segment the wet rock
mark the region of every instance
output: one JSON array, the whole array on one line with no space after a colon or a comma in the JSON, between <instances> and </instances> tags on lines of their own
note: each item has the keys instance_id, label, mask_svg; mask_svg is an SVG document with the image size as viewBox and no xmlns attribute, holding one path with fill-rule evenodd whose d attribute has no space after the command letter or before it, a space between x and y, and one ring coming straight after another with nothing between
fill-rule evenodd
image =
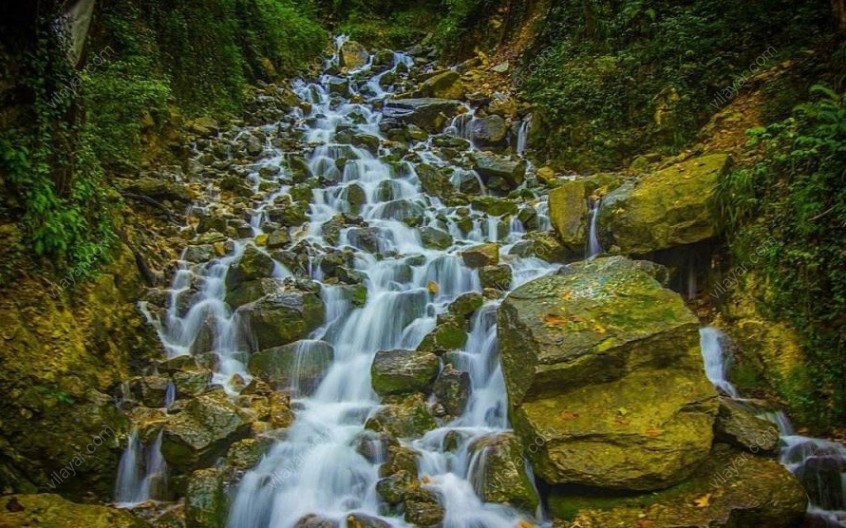
<instances>
[{"instance_id":1,"label":"wet rock","mask_svg":"<svg viewBox=\"0 0 846 528\"><path fill-rule=\"evenodd\" d=\"M372 463L382 463L384 458L390 447L399 447L398 441L386 432L379 433L365 430L358 435L355 441L355 451Z\"/></svg>"},{"instance_id":2,"label":"wet rock","mask_svg":"<svg viewBox=\"0 0 846 528\"><path fill-rule=\"evenodd\" d=\"M659 489L682 481L709 452L717 406L716 393L704 375L699 347L698 321L678 295L666 289L632 262L627 268L619 260L601 258L584 263L572 275L542 277L516 289L503 302L497 315L504 373L515 430L527 444L541 442L542 448L528 452L536 474L550 483L567 483L616 489L644 490Z\"/></svg>"},{"instance_id":3,"label":"wet rock","mask_svg":"<svg viewBox=\"0 0 846 528\"><path fill-rule=\"evenodd\" d=\"M409 471L401 470L379 480L376 485L376 491L383 500L390 505L397 505L401 503L405 495L417 485L416 479ZM416 467L413 474L416 475Z\"/></svg>"},{"instance_id":4,"label":"wet rock","mask_svg":"<svg viewBox=\"0 0 846 528\"><path fill-rule=\"evenodd\" d=\"M425 213L425 208L419 203L406 199L398 199L378 205L372 212L373 216L377 218L394 220L406 223L410 225L419 225L423 221Z\"/></svg>"},{"instance_id":5,"label":"wet rock","mask_svg":"<svg viewBox=\"0 0 846 528\"><path fill-rule=\"evenodd\" d=\"M769 454L773 455L778 453L779 443L779 433L775 424L766 420L757 417L737 402L725 397L720 397L720 403L715 428L715 440L755 453Z\"/></svg>"},{"instance_id":6,"label":"wet rock","mask_svg":"<svg viewBox=\"0 0 846 528\"><path fill-rule=\"evenodd\" d=\"M500 115L492 115L482 118L474 119L471 124L471 135L474 143L480 147L490 147L502 145L506 138L508 130L506 121Z\"/></svg>"},{"instance_id":7,"label":"wet rock","mask_svg":"<svg viewBox=\"0 0 846 528\"><path fill-rule=\"evenodd\" d=\"M226 467L245 471L255 467L264 455L269 451L273 444L273 439L266 437L259 437L257 438L246 438L232 444L227 452L226 463Z\"/></svg>"},{"instance_id":8,"label":"wet rock","mask_svg":"<svg viewBox=\"0 0 846 528\"><path fill-rule=\"evenodd\" d=\"M408 350L392 350L376 352L371 368L372 385L374 390L380 395L402 394L418 392L428 392L441 366L438 357L431 353Z\"/></svg>"},{"instance_id":9,"label":"wet rock","mask_svg":"<svg viewBox=\"0 0 846 528\"><path fill-rule=\"evenodd\" d=\"M358 183L352 183L344 188L339 196L349 204L350 212L355 215L361 214L361 207L366 203L367 199L365 190Z\"/></svg>"},{"instance_id":10,"label":"wet rock","mask_svg":"<svg viewBox=\"0 0 846 528\"><path fill-rule=\"evenodd\" d=\"M254 418L231 402L224 392L215 392L202 395L188 402L180 413L170 418L163 428L162 454L169 465L182 470L193 469L210 463L218 457L224 455L231 444L247 435L251 424Z\"/></svg>"},{"instance_id":11,"label":"wet rock","mask_svg":"<svg viewBox=\"0 0 846 528\"><path fill-rule=\"evenodd\" d=\"M392 100L387 103L384 109L385 116L407 124L413 124L431 133L440 132L450 118L456 115L460 105L459 101L433 98L421 98L419 99L408 99Z\"/></svg>"},{"instance_id":12,"label":"wet rock","mask_svg":"<svg viewBox=\"0 0 846 528\"><path fill-rule=\"evenodd\" d=\"M474 162L473 169L479 174L486 186L490 189L506 192L514 189L523 183L525 176L526 168L526 164L524 160L514 161L491 153L481 152L473 155Z\"/></svg>"},{"instance_id":13,"label":"wet rock","mask_svg":"<svg viewBox=\"0 0 846 528\"><path fill-rule=\"evenodd\" d=\"M443 72L435 74L423 82L419 88L419 95L423 97L431 97L443 99L460 99L464 97L466 89L461 81L459 72L448 70Z\"/></svg>"},{"instance_id":14,"label":"wet rock","mask_svg":"<svg viewBox=\"0 0 846 528\"><path fill-rule=\"evenodd\" d=\"M366 48L358 42L352 41L348 41L339 49L339 60L340 66L350 69L357 69L365 65L369 60L369 54Z\"/></svg>"},{"instance_id":15,"label":"wet rock","mask_svg":"<svg viewBox=\"0 0 846 528\"><path fill-rule=\"evenodd\" d=\"M493 216L513 215L517 213L518 207L515 201L492 196L478 196L471 199L471 204L474 209L481 211Z\"/></svg>"},{"instance_id":16,"label":"wet rock","mask_svg":"<svg viewBox=\"0 0 846 528\"><path fill-rule=\"evenodd\" d=\"M449 415L456 416L460 416L463 412L469 400L471 388L471 382L469 373L456 370L453 366L448 364L441 372L434 384L433 388L433 392L438 401L444 408Z\"/></svg>"},{"instance_id":17,"label":"wet rock","mask_svg":"<svg viewBox=\"0 0 846 528\"><path fill-rule=\"evenodd\" d=\"M19 527L66 528L149 528L147 523L135 517L128 511L104 506L89 504L77 504L69 501L58 495L48 494L19 494L0 497L0 526L11 528Z\"/></svg>"},{"instance_id":18,"label":"wet rock","mask_svg":"<svg viewBox=\"0 0 846 528\"><path fill-rule=\"evenodd\" d=\"M340 95L347 97L350 93L350 84L349 79L338 77L329 77L326 82L330 93Z\"/></svg>"},{"instance_id":19,"label":"wet rock","mask_svg":"<svg viewBox=\"0 0 846 528\"><path fill-rule=\"evenodd\" d=\"M352 246L369 253L376 254L380 252L380 244L376 229L370 228L350 228L347 233L347 238Z\"/></svg>"},{"instance_id":20,"label":"wet rock","mask_svg":"<svg viewBox=\"0 0 846 528\"><path fill-rule=\"evenodd\" d=\"M454 194L454 189L449 176L445 170L426 164L421 164L416 167L416 171L422 187L426 193L440 198L445 200Z\"/></svg>"},{"instance_id":21,"label":"wet rock","mask_svg":"<svg viewBox=\"0 0 846 528\"><path fill-rule=\"evenodd\" d=\"M377 155L382 141L378 137L368 134L356 134L352 136L350 143L355 146L367 150L373 155Z\"/></svg>"},{"instance_id":22,"label":"wet rock","mask_svg":"<svg viewBox=\"0 0 846 528\"><path fill-rule=\"evenodd\" d=\"M426 432L437 427L435 420L429 412L423 395L415 394L398 403L384 405L370 417L366 421L365 428L375 431L384 431L398 438L416 438L421 436Z\"/></svg>"},{"instance_id":23,"label":"wet rock","mask_svg":"<svg viewBox=\"0 0 846 528\"><path fill-rule=\"evenodd\" d=\"M483 288L489 288L502 291L506 291L510 290L513 278L510 266L504 264L496 266L485 266L479 270L479 276L481 284Z\"/></svg>"},{"instance_id":24,"label":"wet rock","mask_svg":"<svg viewBox=\"0 0 846 528\"><path fill-rule=\"evenodd\" d=\"M445 250L453 245L453 237L443 230L426 226L420 229L421 240L425 248Z\"/></svg>"},{"instance_id":25,"label":"wet rock","mask_svg":"<svg viewBox=\"0 0 846 528\"><path fill-rule=\"evenodd\" d=\"M459 318L470 319L475 312L484 305L484 300L482 296L475 292L470 292L461 295L448 306L448 313Z\"/></svg>"},{"instance_id":26,"label":"wet rock","mask_svg":"<svg viewBox=\"0 0 846 528\"><path fill-rule=\"evenodd\" d=\"M461 252L462 259L465 265L471 268L476 269L491 265L497 265L499 262L499 246L494 243L487 243L475 246Z\"/></svg>"},{"instance_id":27,"label":"wet rock","mask_svg":"<svg viewBox=\"0 0 846 528\"><path fill-rule=\"evenodd\" d=\"M185 528L225 528L228 514L228 506L224 488L224 469L210 468L198 470L192 473L188 481L185 497Z\"/></svg>"},{"instance_id":28,"label":"wet rock","mask_svg":"<svg viewBox=\"0 0 846 528\"><path fill-rule=\"evenodd\" d=\"M291 240L290 235L287 229L281 228L283 229L277 229L270 233L267 239L266 245L268 249L277 249L282 248L288 245Z\"/></svg>"},{"instance_id":29,"label":"wet rock","mask_svg":"<svg viewBox=\"0 0 846 528\"><path fill-rule=\"evenodd\" d=\"M523 456L524 448L519 438L512 433L501 433L493 435L484 436L473 441L469 447L471 461L470 466L474 473L470 480L477 483L476 492L483 501L510 505L529 513L534 513L539 503L539 498L532 481L526 471Z\"/></svg>"},{"instance_id":30,"label":"wet rock","mask_svg":"<svg viewBox=\"0 0 846 528\"><path fill-rule=\"evenodd\" d=\"M465 329L464 321L454 316L439 317L438 325L425 337L418 350L425 351L430 351L436 354L443 354L450 351L463 348L467 340L467 333Z\"/></svg>"},{"instance_id":31,"label":"wet rock","mask_svg":"<svg viewBox=\"0 0 846 528\"><path fill-rule=\"evenodd\" d=\"M171 378L176 390L176 395L177 399L197 396L205 392L210 384L212 376L211 370L197 366L193 369L174 373Z\"/></svg>"},{"instance_id":32,"label":"wet rock","mask_svg":"<svg viewBox=\"0 0 846 528\"><path fill-rule=\"evenodd\" d=\"M249 362L249 369L252 374L261 378L277 388L287 388L296 387L302 392L309 394L314 390L325 375L334 357L334 348L330 344L323 341L305 340L282 346L266 349L251 355Z\"/></svg>"},{"instance_id":33,"label":"wet rock","mask_svg":"<svg viewBox=\"0 0 846 528\"><path fill-rule=\"evenodd\" d=\"M410 475L417 475L418 460L421 455L413 449L397 445L393 445L388 447L388 453L385 462L379 469L379 475L383 477L393 475L400 472L404 472Z\"/></svg>"},{"instance_id":34,"label":"wet rock","mask_svg":"<svg viewBox=\"0 0 846 528\"><path fill-rule=\"evenodd\" d=\"M403 505L405 509L404 519L408 522L421 527L432 527L439 526L443 521L445 514L444 508L439 503L437 494L432 491L424 489L416 489L405 494L403 498Z\"/></svg>"},{"instance_id":35,"label":"wet rock","mask_svg":"<svg viewBox=\"0 0 846 528\"><path fill-rule=\"evenodd\" d=\"M147 376L146 377L136 378L130 381L130 390L134 398L142 403L146 406L152 408L164 407L165 397L169 380L166 376Z\"/></svg>"},{"instance_id":36,"label":"wet rock","mask_svg":"<svg viewBox=\"0 0 846 528\"><path fill-rule=\"evenodd\" d=\"M347 528L391 528L392 525L381 519L361 513L355 513L346 516Z\"/></svg>"},{"instance_id":37,"label":"wet rock","mask_svg":"<svg viewBox=\"0 0 846 528\"><path fill-rule=\"evenodd\" d=\"M207 262L213 259L215 255L212 245L208 244L201 245L191 245L186 248L182 256L183 260L193 263L198 263Z\"/></svg>"},{"instance_id":38,"label":"wet rock","mask_svg":"<svg viewBox=\"0 0 846 528\"><path fill-rule=\"evenodd\" d=\"M574 180L564 182L549 192L549 213L550 221L565 249L569 258L583 258L586 250L588 231L588 211L586 199L586 190L583 180Z\"/></svg>"},{"instance_id":39,"label":"wet rock","mask_svg":"<svg viewBox=\"0 0 846 528\"><path fill-rule=\"evenodd\" d=\"M717 219L714 215L713 196L718 180L730 167L730 158L724 154L711 154L698 157L656 172L644 175L634 184L626 184L604 197L599 214L600 233L604 247L618 246L623 254L643 254L672 247L700 242L714 237L717 232Z\"/></svg>"},{"instance_id":40,"label":"wet rock","mask_svg":"<svg viewBox=\"0 0 846 528\"><path fill-rule=\"evenodd\" d=\"M512 248L509 252L509 255L515 255L524 258L535 257L548 262L563 262L571 258L572 253L568 252L559 240L554 236L548 233L536 232L530 232L525 235L524 239L514 244Z\"/></svg>"},{"instance_id":41,"label":"wet rock","mask_svg":"<svg viewBox=\"0 0 846 528\"><path fill-rule=\"evenodd\" d=\"M236 309L242 306L256 301L266 296L279 292L282 288L282 282L277 279L266 278L262 279L246 281L241 283L234 287L227 290L225 298L226 303L233 308Z\"/></svg>"},{"instance_id":42,"label":"wet rock","mask_svg":"<svg viewBox=\"0 0 846 528\"><path fill-rule=\"evenodd\" d=\"M253 350L262 350L273 347L284 345L305 337L323 322L325 309L320 296L314 292L292 290L271 294L238 309L239 322L250 339Z\"/></svg>"},{"instance_id":43,"label":"wet rock","mask_svg":"<svg viewBox=\"0 0 846 528\"><path fill-rule=\"evenodd\" d=\"M690 527L695 528L720 528L753 527L784 528L802 525L807 499L805 492L793 476L776 461L758 457L718 444L690 478L677 486L644 495L613 496L606 493L589 495L580 495L570 489L553 489L548 501L549 509L554 518L566 522L565 526L580 526L584 528L604 528L612 526L648 526L654 528Z\"/></svg>"},{"instance_id":44,"label":"wet rock","mask_svg":"<svg viewBox=\"0 0 846 528\"><path fill-rule=\"evenodd\" d=\"M244 282L271 277L275 268L275 264L272 258L253 245L248 245L244 250L243 254L238 263L230 267L226 276L226 283L227 289L234 289L240 286Z\"/></svg>"},{"instance_id":45,"label":"wet rock","mask_svg":"<svg viewBox=\"0 0 846 528\"><path fill-rule=\"evenodd\" d=\"M293 202L289 197L285 196L280 198L276 203L276 206L267 209L267 215L269 220L285 227L298 227L308 221L308 203L304 201Z\"/></svg>"}]
</instances>

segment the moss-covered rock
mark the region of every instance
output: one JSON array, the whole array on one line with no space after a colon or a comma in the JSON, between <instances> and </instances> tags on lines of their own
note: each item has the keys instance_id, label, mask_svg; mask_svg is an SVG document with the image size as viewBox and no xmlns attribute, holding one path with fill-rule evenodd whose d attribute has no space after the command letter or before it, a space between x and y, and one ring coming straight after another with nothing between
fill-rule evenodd
<instances>
[{"instance_id":1,"label":"moss-covered rock","mask_svg":"<svg viewBox=\"0 0 846 528\"><path fill-rule=\"evenodd\" d=\"M549 213L550 221L560 240L566 249L568 258L579 258L584 256L587 243L588 229L586 192L584 180L578 179L570 181L565 181L549 192Z\"/></svg>"},{"instance_id":2,"label":"moss-covered rock","mask_svg":"<svg viewBox=\"0 0 846 528\"><path fill-rule=\"evenodd\" d=\"M440 504L436 493L429 490L418 488L405 494L403 498L404 514L404 518L407 522L420 527L431 527L440 526L445 516L445 512L444 507Z\"/></svg>"},{"instance_id":3,"label":"moss-covered rock","mask_svg":"<svg viewBox=\"0 0 846 528\"><path fill-rule=\"evenodd\" d=\"M578 271L565 276L546 276L522 286L510 294L499 308L498 319L503 366L515 429L527 445L540 445L528 452L537 475L552 483L571 483L609 488L646 490L662 488L684 479L710 450L717 407L716 392L705 377L699 348L698 321L678 295L666 289L632 262L628 267L618 259L598 259L582 264Z\"/></svg>"},{"instance_id":4,"label":"moss-covered rock","mask_svg":"<svg viewBox=\"0 0 846 528\"><path fill-rule=\"evenodd\" d=\"M720 397L720 403L715 428L715 440L755 453L775 455L778 451L779 445L779 431L774 423L757 417L739 403L725 397Z\"/></svg>"},{"instance_id":5,"label":"moss-covered rock","mask_svg":"<svg viewBox=\"0 0 846 528\"><path fill-rule=\"evenodd\" d=\"M359 68L367 64L369 58L369 54L366 48L360 43L353 41L346 41L341 47L339 51L339 62L342 67L353 69Z\"/></svg>"},{"instance_id":6,"label":"moss-covered rock","mask_svg":"<svg viewBox=\"0 0 846 528\"><path fill-rule=\"evenodd\" d=\"M237 288L244 282L267 278L271 277L274 270L275 264L272 258L253 245L248 245L245 249L239 262L229 268L226 278L226 285L229 290Z\"/></svg>"},{"instance_id":7,"label":"moss-covered rock","mask_svg":"<svg viewBox=\"0 0 846 528\"><path fill-rule=\"evenodd\" d=\"M308 394L312 392L324 377L334 357L334 349L330 344L323 341L304 340L282 346L266 349L251 355L248 365L250 372L278 388L295 388Z\"/></svg>"},{"instance_id":8,"label":"moss-covered rock","mask_svg":"<svg viewBox=\"0 0 846 528\"><path fill-rule=\"evenodd\" d=\"M458 371L452 364L447 364L438 376L433 386L433 391L438 403L442 405L448 414L454 416L460 416L463 412L469 400L471 389L471 382L469 373Z\"/></svg>"},{"instance_id":9,"label":"moss-covered rock","mask_svg":"<svg viewBox=\"0 0 846 528\"><path fill-rule=\"evenodd\" d=\"M8 495L0 498L0 525L5 528L28 527L51 528L149 528L149 524L135 517L127 511L98 505L72 503L58 495L48 494L37 495Z\"/></svg>"},{"instance_id":10,"label":"moss-covered rock","mask_svg":"<svg viewBox=\"0 0 846 528\"><path fill-rule=\"evenodd\" d=\"M599 214L599 224L603 247L609 248L615 246L623 253L640 255L668 248L700 242L714 237L717 233L717 222L712 201L718 179L730 167L730 158L725 154L710 154L691 159L656 172L644 175L636 183L626 184L605 196Z\"/></svg>"},{"instance_id":11,"label":"moss-covered rock","mask_svg":"<svg viewBox=\"0 0 846 528\"><path fill-rule=\"evenodd\" d=\"M210 468L194 471L188 480L185 498L185 514L186 528L225 528L228 514L227 498L225 492L225 470L218 468Z\"/></svg>"},{"instance_id":12,"label":"moss-covered rock","mask_svg":"<svg viewBox=\"0 0 846 528\"><path fill-rule=\"evenodd\" d=\"M365 428L373 431L386 432L397 438L416 438L421 436L426 432L438 426L428 409L424 395L416 394L406 398L399 403L384 405L366 420Z\"/></svg>"},{"instance_id":13,"label":"moss-covered rock","mask_svg":"<svg viewBox=\"0 0 846 528\"><path fill-rule=\"evenodd\" d=\"M416 99L398 99L389 101L385 106L385 116L395 118L404 123L415 125L429 132L440 132L449 119L456 115L458 109L461 105L458 101L445 99L431 98L418 98Z\"/></svg>"},{"instance_id":14,"label":"moss-covered rock","mask_svg":"<svg viewBox=\"0 0 846 528\"><path fill-rule=\"evenodd\" d=\"M464 97L466 89L460 78L460 74L452 70L448 70L436 74L427 79L420 85L419 90L421 96L445 99L460 99Z\"/></svg>"},{"instance_id":15,"label":"moss-covered rock","mask_svg":"<svg viewBox=\"0 0 846 528\"><path fill-rule=\"evenodd\" d=\"M185 470L201 467L224 455L231 444L246 436L255 417L237 406L221 391L200 396L188 402L180 413L170 418L164 425L161 450L164 458L170 466Z\"/></svg>"},{"instance_id":16,"label":"moss-covered rock","mask_svg":"<svg viewBox=\"0 0 846 528\"><path fill-rule=\"evenodd\" d=\"M523 456L523 445L517 436L512 433L500 433L495 435L485 436L473 441L469 447L471 462L471 478L475 485L477 494L485 501L511 505L533 515L539 503L539 498L533 483L527 474Z\"/></svg>"},{"instance_id":17,"label":"moss-covered rock","mask_svg":"<svg viewBox=\"0 0 846 528\"><path fill-rule=\"evenodd\" d=\"M494 243L488 243L475 246L461 252L462 259L465 265L475 269L490 265L497 265L499 262L499 246Z\"/></svg>"},{"instance_id":18,"label":"moss-covered rock","mask_svg":"<svg viewBox=\"0 0 846 528\"><path fill-rule=\"evenodd\" d=\"M489 288L494 290L505 291L509 290L513 281L513 273L511 267L504 264L499 265L485 266L479 270L479 276L481 284L483 288Z\"/></svg>"},{"instance_id":19,"label":"moss-covered rock","mask_svg":"<svg viewBox=\"0 0 846 528\"><path fill-rule=\"evenodd\" d=\"M513 160L487 152L481 152L475 154L473 158L474 162L473 168L481 177L487 188L505 192L515 189L523 183L525 176L527 166L525 161L521 160Z\"/></svg>"},{"instance_id":20,"label":"moss-covered rock","mask_svg":"<svg viewBox=\"0 0 846 528\"><path fill-rule=\"evenodd\" d=\"M377 351L371 366L372 387L378 394L384 396L394 394L399 394L419 392L428 392L440 368L440 363L438 358L435 354L423 351L401 350Z\"/></svg>"},{"instance_id":21,"label":"moss-covered rock","mask_svg":"<svg viewBox=\"0 0 846 528\"><path fill-rule=\"evenodd\" d=\"M287 344L305 337L323 322L325 307L320 297L316 292L293 290L289 290L268 295L255 302L241 307L238 311L239 320L247 334L251 336L251 344L254 350L261 350Z\"/></svg>"},{"instance_id":22,"label":"moss-covered rock","mask_svg":"<svg viewBox=\"0 0 846 528\"><path fill-rule=\"evenodd\" d=\"M548 262L564 262L573 258L577 258L574 250L568 250L557 237L545 232L530 232L525 235L523 239L514 244L508 255L515 255L524 258L535 257ZM580 255L584 256L584 248L582 248Z\"/></svg>"},{"instance_id":23,"label":"moss-covered rock","mask_svg":"<svg viewBox=\"0 0 846 528\"><path fill-rule=\"evenodd\" d=\"M795 477L776 461L758 457L718 444L700 467L684 482L668 489L648 494L613 497L606 492L586 495L570 489L553 490L548 501L550 511L554 518L564 521L565 527L601 528L621 526L660 528L673 528L681 526L696 528L726 528L757 527L787 528L801 525L807 503L807 496Z\"/></svg>"}]
</instances>

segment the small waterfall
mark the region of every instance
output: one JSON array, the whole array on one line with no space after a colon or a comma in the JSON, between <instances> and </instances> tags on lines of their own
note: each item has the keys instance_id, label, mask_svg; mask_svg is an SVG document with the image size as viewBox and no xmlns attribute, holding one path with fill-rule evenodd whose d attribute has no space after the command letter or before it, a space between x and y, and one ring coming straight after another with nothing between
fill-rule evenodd
<instances>
[{"instance_id":1,"label":"small waterfall","mask_svg":"<svg viewBox=\"0 0 846 528\"><path fill-rule=\"evenodd\" d=\"M760 409L748 402L740 400L744 405L759 416L776 424L780 433L780 462L796 476L808 492L810 502L808 512L807 526L846 527L846 446L832 441L798 435L784 412ZM734 399L741 398L734 386L725 379L728 370L723 346L726 336L715 328L707 327L700 330L702 352L707 376L716 387Z\"/></svg>"},{"instance_id":2,"label":"small waterfall","mask_svg":"<svg viewBox=\"0 0 846 528\"><path fill-rule=\"evenodd\" d=\"M724 354L723 343L726 337L722 332L715 328L711 327L707 327L700 330L700 344L705 366L706 375L713 385L727 395L733 398L738 398L739 395L735 387L727 380L728 364Z\"/></svg>"},{"instance_id":3,"label":"small waterfall","mask_svg":"<svg viewBox=\"0 0 846 528\"><path fill-rule=\"evenodd\" d=\"M516 154L521 157L523 157L527 149L528 137L532 122L532 114L528 114L522 121L518 131L516 150Z\"/></svg>"},{"instance_id":4,"label":"small waterfall","mask_svg":"<svg viewBox=\"0 0 846 528\"><path fill-rule=\"evenodd\" d=\"M128 445L121 458L116 484L116 503L121 506L133 506L149 500L162 500L167 498L167 465L161 454L162 432L159 433L152 445L146 447L141 441L137 430L133 430L130 435Z\"/></svg>"},{"instance_id":5,"label":"small waterfall","mask_svg":"<svg viewBox=\"0 0 846 528\"><path fill-rule=\"evenodd\" d=\"M598 218L601 204L601 199L597 199L590 204L590 216L588 244L587 258L594 258L602 253L603 250L600 244L597 229Z\"/></svg>"}]
</instances>

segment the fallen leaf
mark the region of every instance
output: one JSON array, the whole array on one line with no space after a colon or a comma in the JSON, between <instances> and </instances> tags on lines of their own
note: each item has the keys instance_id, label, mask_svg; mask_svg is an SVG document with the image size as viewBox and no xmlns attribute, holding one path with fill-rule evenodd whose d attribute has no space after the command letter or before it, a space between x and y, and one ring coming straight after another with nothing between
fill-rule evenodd
<instances>
[{"instance_id":1,"label":"fallen leaf","mask_svg":"<svg viewBox=\"0 0 846 528\"><path fill-rule=\"evenodd\" d=\"M620 416L626 416L629 412L626 408L622 407L619 407L617 411Z\"/></svg>"},{"instance_id":2,"label":"fallen leaf","mask_svg":"<svg viewBox=\"0 0 846 528\"><path fill-rule=\"evenodd\" d=\"M711 494L707 494L694 500L694 505L698 508L706 508L710 506Z\"/></svg>"},{"instance_id":3,"label":"fallen leaf","mask_svg":"<svg viewBox=\"0 0 846 528\"><path fill-rule=\"evenodd\" d=\"M425 485L427 485L431 483L431 477L428 475L424 475L421 479L421 483Z\"/></svg>"},{"instance_id":4,"label":"fallen leaf","mask_svg":"<svg viewBox=\"0 0 846 528\"><path fill-rule=\"evenodd\" d=\"M427 285L427 289L430 294L434 295L438 293L439 291L439 287L437 283L433 281L429 281Z\"/></svg>"},{"instance_id":5,"label":"fallen leaf","mask_svg":"<svg viewBox=\"0 0 846 528\"><path fill-rule=\"evenodd\" d=\"M535 528L533 524L525 520L520 519L517 524L517 528Z\"/></svg>"},{"instance_id":6,"label":"fallen leaf","mask_svg":"<svg viewBox=\"0 0 846 528\"><path fill-rule=\"evenodd\" d=\"M567 318L559 315L553 314L546 314L544 317L544 323L549 326L562 326L567 324L568 322Z\"/></svg>"},{"instance_id":7,"label":"fallen leaf","mask_svg":"<svg viewBox=\"0 0 846 528\"><path fill-rule=\"evenodd\" d=\"M647 519L641 519L637 521L637 527L640 528L648 528L653 526L655 522Z\"/></svg>"},{"instance_id":8,"label":"fallen leaf","mask_svg":"<svg viewBox=\"0 0 846 528\"><path fill-rule=\"evenodd\" d=\"M650 437L656 437L661 435L662 431L658 429L652 428L651 428L647 430L646 429L645 434Z\"/></svg>"},{"instance_id":9,"label":"fallen leaf","mask_svg":"<svg viewBox=\"0 0 846 528\"><path fill-rule=\"evenodd\" d=\"M564 411L559 414L559 418L563 420L573 420L578 418L580 414L569 411Z\"/></svg>"}]
</instances>

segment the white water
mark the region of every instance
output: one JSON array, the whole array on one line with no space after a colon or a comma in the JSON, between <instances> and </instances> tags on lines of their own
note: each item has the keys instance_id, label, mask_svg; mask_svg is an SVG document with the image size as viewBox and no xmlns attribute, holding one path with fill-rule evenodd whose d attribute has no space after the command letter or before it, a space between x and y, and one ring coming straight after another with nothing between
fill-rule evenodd
<instances>
[{"instance_id":1,"label":"white water","mask_svg":"<svg viewBox=\"0 0 846 528\"><path fill-rule=\"evenodd\" d=\"M528 114L522 121L518 131L516 150L517 156L523 157L526 151L528 142L528 137L532 122L532 115Z\"/></svg>"},{"instance_id":2,"label":"white water","mask_svg":"<svg viewBox=\"0 0 846 528\"><path fill-rule=\"evenodd\" d=\"M599 211L601 204L601 198L590 204L590 218L588 238L588 247L587 258L594 258L603 252L603 250L600 244L597 227Z\"/></svg>"},{"instance_id":3,"label":"white water","mask_svg":"<svg viewBox=\"0 0 846 528\"><path fill-rule=\"evenodd\" d=\"M141 442L137 431L133 431L130 436L128 446L121 458L117 479L115 500L118 506L126 507L135 505L151 499L164 499L166 491L167 471L167 465L162 456L160 450L162 439L162 433L159 434L151 445L146 448Z\"/></svg>"},{"instance_id":4,"label":"white water","mask_svg":"<svg viewBox=\"0 0 846 528\"><path fill-rule=\"evenodd\" d=\"M760 409L741 399L736 389L726 378L728 370L723 344L728 337L715 328L707 327L700 330L702 352L708 377L716 387L729 396L741 402L760 417L771 421L777 425L780 433L780 462L797 476L807 490L811 500L808 511L809 522L815 526L846 527L846 446L839 443L817 438L798 435L784 412Z\"/></svg>"}]
</instances>

